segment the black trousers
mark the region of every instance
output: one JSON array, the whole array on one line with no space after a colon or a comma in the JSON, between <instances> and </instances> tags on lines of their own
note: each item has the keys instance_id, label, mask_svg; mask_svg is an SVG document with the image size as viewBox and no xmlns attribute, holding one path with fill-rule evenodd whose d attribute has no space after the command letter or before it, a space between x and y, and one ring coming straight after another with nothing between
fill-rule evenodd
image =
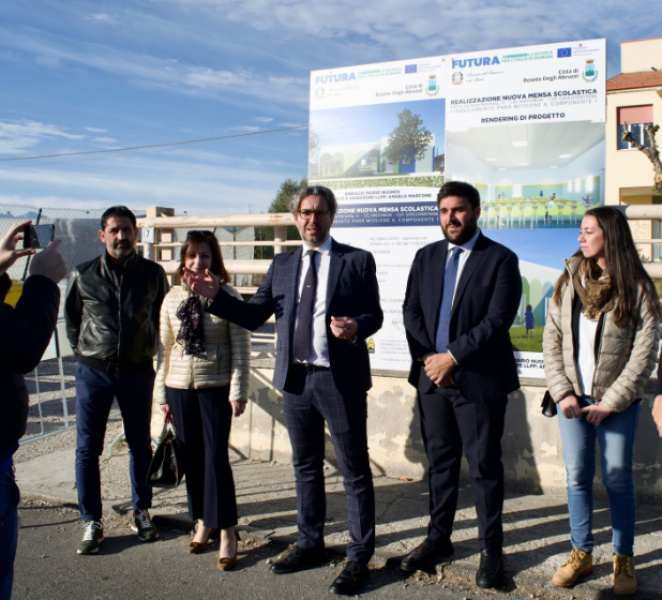
<instances>
[{"instance_id":1,"label":"black trousers","mask_svg":"<svg viewBox=\"0 0 662 600\"><path fill-rule=\"evenodd\" d=\"M289 389L300 389L301 393L283 393L285 419L292 447L297 493L298 508L297 523L300 535L298 545L304 549L324 548L324 525L326 509L323 465L325 446L324 422L328 423L339 469L342 475L347 502L350 539L347 549L347 558L366 566L374 552L375 544L375 504L373 484L367 445L367 400L365 392L357 391L349 395L340 393L336 387L330 370L307 373L296 371L288 377ZM291 377L300 378L300 382L292 382Z\"/></svg>"},{"instance_id":2,"label":"black trousers","mask_svg":"<svg viewBox=\"0 0 662 600\"><path fill-rule=\"evenodd\" d=\"M504 477L501 459L501 438L503 434L507 397L487 402L470 402L456 390L440 388L427 394L419 394L418 400L422 434L429 466L430 512L429 537L437 542L451 536L457 504L461 462L463 447L469 466L469 471L478 520L480 549L501 550L503 542L502 517L504 490Z\"/></svg>"},{"instance_id":3,"label":"black trousers","mask_svg":"<svg viewBox=\"0 0 662 600\"><path fill-rule=\"evenodd\" d=\"M166 387L168 404L173 415L175 427L184 447L184 465L189 514L193 520L202 519L205 526L215 528L227 528L237 524L237 507L234 482L228 454L228 446L232 415L232 409L228 400L229 394L229 386L215 388L182 390Z\"/></svg>"}]
</instances>

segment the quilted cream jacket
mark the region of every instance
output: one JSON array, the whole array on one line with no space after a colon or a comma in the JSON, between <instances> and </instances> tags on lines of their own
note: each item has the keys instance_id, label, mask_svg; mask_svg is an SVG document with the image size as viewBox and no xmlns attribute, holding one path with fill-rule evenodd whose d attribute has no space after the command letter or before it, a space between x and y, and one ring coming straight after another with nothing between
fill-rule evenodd
<instances>
[{"instance_id":1,"label":"quilted cream jacket","mask_svg":"<svg viewBox=\"0 0 662 600\"><path fill-rule=\"evenodd\" d=\"M154 390L155 402L162 404L167 403L165 386L180 389L195 389L230 386L229 401L246 402L248 398L250 355L250 334L247 330L215 316L203 310L204 319L203 324L207 359L198 358L185 354L183 346L176 341L181 322L176 315L179 305L193 293L184 285L172 288L164 299L160 314L158 365ZM240 297L239 293L228 285L220 284L223 289L236 297Z\"/></svg>"},{"instance_id":2,"label":"quilted cream jacket","mask_svg":"<svg viewBox=\"0 0 662 600\"><path fill-rule=\"evenodd\" d=\"M616 413L626 410L634 401L643 397L645 385L657 363L660 334L660 324L640 293L639 316L636 326L632 323L620 329L613 321L613 310L604 314L598 359L595 368L592 395ZM550 299L543 340L544 370L549 391L556 402L569 394L581 395L582 391L578 382L577 369L574 358L572 323L572 304L576 293L571 283L564 289L560 306ZM581 261L580 257L573 257L565 261L566 268L572 277L578 268Z\"/></svg>"}]
</instances>

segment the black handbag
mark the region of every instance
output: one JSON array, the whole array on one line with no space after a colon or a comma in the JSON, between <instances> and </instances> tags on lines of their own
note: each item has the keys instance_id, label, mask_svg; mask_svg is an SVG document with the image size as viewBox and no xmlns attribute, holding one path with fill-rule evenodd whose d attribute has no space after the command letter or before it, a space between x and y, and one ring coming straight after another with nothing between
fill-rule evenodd
<instances>
[{"instance_id":1,"label":"black handbag","mask_svg":"<svg viewBox=\"0 0 662 600\"><path fill-rule=\"evenodd\" d=\"M553 417L557 415L557 406L552 397L549 391L546 391L543 397L542 404L541 402L542 414L546 417Z\"/></svg>"},{"instance_id":2,"label":"black handbag","mask_svg":"<svg viewBox=\"0 0 662 600\"><path fill-rule=\"evenodd\" d=\"M177 435L172 420L172 415L168 412L165 417L163 429L149 468L147 476L147 484L156 487L174 488L180 484L184 474L183 464L182 460L183 452L182 444Z\"/></svg>"}]
</instances>

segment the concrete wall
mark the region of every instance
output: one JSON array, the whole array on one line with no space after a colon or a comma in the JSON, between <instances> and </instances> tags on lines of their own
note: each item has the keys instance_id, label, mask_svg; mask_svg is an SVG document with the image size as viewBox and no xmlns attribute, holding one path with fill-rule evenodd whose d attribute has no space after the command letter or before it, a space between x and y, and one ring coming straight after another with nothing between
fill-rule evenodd
<instances>
[{"instance_id":1,"label":"concrete wall","mask_svg":"<svg viewBox=\"0 0 662 600\"><path fill-rule=\"evenodd\" d=\"M628 73L649 71L652 66L662 70L662 37L643 40L635 40L621 43L621 72Z\"/></svg>"},{"instance_id":2,"label":"concrete wall","mask_svg":"<svg viewBox=\"0 0 662 600\"><path fill-rule=\"evenodd\" d=\"M523 388L510 396L503 442L504 463L508 488L529 493L563 493L565 486L565 473L557 421L542 416L540 406L545 389L543 381L523 380ZM397 478L423 479L427 468L416 405L415 391L400 373L395 376L374 376L374 385L369 394L368 421L370 455L374 474ZM280 395L271 385L273 371L268 367L253 369L251 380L251 400L245 414L233 422L231 443L233 448L247 458L278 462L290 462L290 446L284 422ZM642 500L662 502L662 441L658 436L650 414L652 395L648 394L643 403L635 451L635 483L638 495ZM333 448L327 431L327 459L334 463ZM604 492L600 483L595 487L597 495ZM464 464L464 476L468 472Z\"/></svg>"}]
</instances>

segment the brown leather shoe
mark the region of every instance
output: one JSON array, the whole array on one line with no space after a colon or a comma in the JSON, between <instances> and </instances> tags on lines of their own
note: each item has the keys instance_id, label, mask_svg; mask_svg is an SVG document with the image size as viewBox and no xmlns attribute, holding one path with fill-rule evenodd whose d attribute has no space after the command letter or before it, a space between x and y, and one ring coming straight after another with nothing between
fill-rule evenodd
<instances>
[{"instance_id":1,"label":"brown leather shoe","mask_svg":"<svg viewBox=\"0 0 662 600\"><path fill-rule=\"evenodd\" d=\"M217 557L217 566L219 570L224 571L230 570L236 565L238 561L238 557L236 553L231 557Z\"/></svg>"},{"instance_id":2,"label":"brown leather shoe","mask_svg":"<svg viewBox=\"0 0 662 600\"><path fill-rule=\"evenodd\" d=\"M203 542L198 542L192 541L187 547L187 552L194 554L199 554L204 553L207 549L209 545L210 541L208 540Z\"/></svg>"},{"instance_id":3,"label":"brown leather shoe","mask_svg":"<svg viewBox=\"0 0 662 600\"><path fill-rule=\"evenodd\" d=\"M614 555L613 561L614 563L614 572L613 589L615 594L620 595L634 595L637 591L637 584L634 567L634 560L632 556L622 555Z\"/></svg>"},{"instance_id":4,"label":"brown leather shoe","mask_svg":"<svg viewBox=\"0 0 662 600\"><path fill-rule=\"evenodd\" d=\"M575 548L573 548L570 556L566 562L558 569L553 577L552 582L555 586L562 587L573 587L581 577L591 574L593 570L592 563L592 554Z\"/></svg>"},{"instance_id":5,"label":"brown leather shoe","mask_svg":"<svg viewBox=\"0 0 662 600\"><path fill-rule=\"evenodd\" d=\"M207 540L201 542L191 541L187 548L187 552L194 554L200 554L205 552L213 541L218 540L219 534L219 530L212 528L209 535ZM194 528L194 533L197 532L197 522Z\"/></svg>"}]
</instances>

